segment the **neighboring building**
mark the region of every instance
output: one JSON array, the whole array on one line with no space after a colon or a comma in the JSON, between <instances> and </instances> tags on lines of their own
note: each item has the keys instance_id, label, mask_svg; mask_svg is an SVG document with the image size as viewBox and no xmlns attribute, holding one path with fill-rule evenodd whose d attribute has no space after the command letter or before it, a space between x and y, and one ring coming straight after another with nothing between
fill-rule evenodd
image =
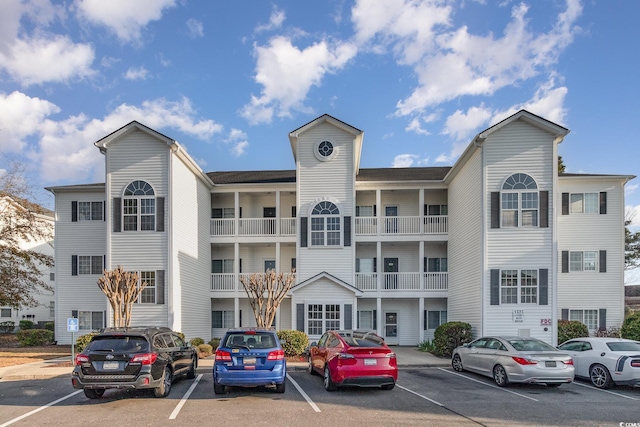
<instances>
[{"instance_id":1,"label":"neighboring building","mask_svg":"<svg viewBox=\"0 0 640 427\"><path fill-rule=\"evenodd\" d=\"M54 321L55 317L55 299L54 292L41 289L36 293L31 296L39 303L34 307L24 307L0 306L0 322L13 321L16 327L19 328L19 322L23 320L28 320L33 322L36 326L43 327L45 323ZM20 248L24 250L30 249L52 256L54 255L53 241L33 240L29 241L23 240L20 244ZM23 206L17 201L7 196L2 196L0 199L1 210L8 209L23 209ZM37 215L39 219L50 226L53 231L54 225L54 212L48 209L42 208L42 213ZM43 268L42 282L50 283L53 288L55 282L55 274L53 268Z\"/></svg>"},{"instance_id":2,"label":"neighboring building","mask_svg":"<svg viewBox=\"0 0 640 427\"><path fill-rule=\"evenodd\" d=\"M624 256L624 184L634 176L558 174L558 146L569 130L523 110L477 135L453 167L361 169L364 132L326 114L289 133L295 170L203 173L176 141L135 121L94 143L105 156L106 183L48 188L55 196L56 226L57 341L70 343L65 320L71 316L80 318L81 333L107 325L111 318L107 301L96 284L104 267L138 271L150 284L133 309L133 324L166 325L191 337L220 337L228 327L255 325L249 302L239 280L240 275L272 269L286 273L295 267L298 279L276 315L275 328L304 330L313 340L328 329L375 328L389 344L412 345L432 337L436 327L445 321L469 321L475 334L524 334L555 343L557 321L562 318L583 320L591 329L622 324L624 312L623 272Z\"/></svg>"}]
</instances>

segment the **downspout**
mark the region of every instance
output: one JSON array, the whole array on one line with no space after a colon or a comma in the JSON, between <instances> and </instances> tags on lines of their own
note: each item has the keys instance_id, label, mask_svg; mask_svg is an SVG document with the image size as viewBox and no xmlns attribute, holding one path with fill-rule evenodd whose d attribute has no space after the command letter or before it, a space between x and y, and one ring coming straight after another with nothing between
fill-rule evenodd
<instances>
[{"instance_id":1,"label":"downspout","mask_svg":"<svg viewBox=\"0 0 640 427\"><path fill-rule=\"evenodd\" d=\"M167 205L165 219L167 223L167 273L165 279L167 283L167 304L168 326L174 330L182 330L182 325L176 325L174 302L174 288L173 284L174 262L172 251L173 245L172 232L173 214L172 210L173 178L173 162L174 156L181 147L174 145L170 147L168 163L168 174L167 178L168 184L167 186L168 190L166 200Z\"/></svg>"},{"instance_id":2,"label":"downspout","mask_svg":"<svg viewBox=\"0 0 640 427\"><path fill-rule=\"evenodd\" d=\"M485 295L487 271L486 260L486 248L487 242L486 227L487 217L486 219L487 206L485 172L484 150L482 150L486 138L482 137L478 134L473 140L473 145L479 149L481 153L480 186L481 186L480 197L481 198L480 203L482 209L481 220L481 247L480 251L481 265L481 285L479 289L480 311L480 329L479 336L485 336L485 321L484 317L485 307L484 308L485 300Z\"/></svg>"}]
</instances>

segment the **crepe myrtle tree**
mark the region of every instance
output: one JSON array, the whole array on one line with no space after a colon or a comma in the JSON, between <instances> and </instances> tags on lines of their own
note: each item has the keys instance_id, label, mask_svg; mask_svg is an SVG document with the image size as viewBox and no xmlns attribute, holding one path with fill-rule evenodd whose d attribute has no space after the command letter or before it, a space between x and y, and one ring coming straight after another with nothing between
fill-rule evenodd
<instances>
[{"instance_id":1,"label":"crepe myrtle tree","mask_svg":"<svg viewBox=\"0 0 640 427\"><path fill-rule=\"evenodd\" d=\"M137 272L125 271L121 265L113 270L104 270L103 276L98 279L98 285L101 291L106 295L111 307L113 314L113 327L129 327L131 323L132 307L142 292L147 286L147 282L140 282L139 277Z\"/></svg>"},{"instance_id":2,"label":"crepe myrtle tree","mask_svg":"<svg viewBox=\"0 0 640 427\"><path fill-rule=\"evenodd\" d=\"M240 280L248 297L258 327L267 328L272 325L278 308L280 304L285 297L295 281L295 269L286 274L271 269L264 273L256 273L248 275L241 275Z\"/></svg>"},{"instance_id":3,"label":"crepe myrtle tree","mask_svg":"<svg viewBox=\"0 0 640 427\"><path fill-rule=\"evenodd\" d=\"M3 157L0 166L0 306L25 307L35 307L39 303L34 296L45 293L52 293L54 290L52 286L43 280L43 276L54 264L54 258L42 252L43 246L52 246L53 236L52 219L40 205L32 201L35 197L33 190L25 177L25 166L18 162L5 162Z\"/></svg>"}]
</instances>

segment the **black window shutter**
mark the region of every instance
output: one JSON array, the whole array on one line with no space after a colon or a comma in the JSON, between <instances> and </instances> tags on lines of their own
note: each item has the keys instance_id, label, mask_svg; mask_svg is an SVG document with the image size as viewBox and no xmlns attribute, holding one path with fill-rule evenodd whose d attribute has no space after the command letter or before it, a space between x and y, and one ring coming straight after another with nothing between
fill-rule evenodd
<instances>
[{"instance_id":1,"label":"black window shutter","mask_svg":"<svg viewBox=\"0 0 640 427\"><path fill-rule=\"evenodd\" d=\"M308 244L307 239L307 231L308 217L300 217L300 246L303 247L307 247Z\"/></svg>"},{"instance_id":2,"label":"black window shutter","mask_svg":"<svg viewBox=\"0 0 640 427\"><path fill-rule=\"evenodd\" d=\"M72 276L77 276L78 274L78 256L76 255L72 255Z\"/></svg>"},{"instance_id":3,"label":"black window shutter","mask_svg":"<svg viewBox=\"0 0 640 427\"><path fill-rule=\"evenodd\" d=\"M561 320L569 320L569 309L562 309L561 312Z\"/></svg>"},{"instance_id":4,"label":"black window shutter","mask_svg":"<svg viewBox=\"0 0 640 427\"><path fill-rule=\"evenodd\" d=\"M562 193L562 215L568 215L569 213L569 193Z\"/></svg>"},{"instance_id":5,"label":"black window shutter","mask_svg":"<svg viewBox=\"0 0 640 427\"><path fill-rule=\"evenodd\" d=\"M156 304L165 304L164 294L165 296L165 270L156 270Z\"/></svg>"},{"instance_id":6,"label":"black window shutter","mask_svg":"<svg viewBox=\"0 0 640 427\"><path fill-rule=\"evenodd\" d=\"M607 326L606 325L606 309L599 309L599 329L606 330Z\"/></svg>"},{"instance_id":7,"label":"black window shutter","mask_svg":"<svg viewBox=\"0 0 640 427\"><path fill-rule=\"evenodd\" d=\"M296 304L296 329L300 331L304 332L305 328L304 321L304 304Z\"/></svg>"},{"instance_id":8,"label":"black window shutter","mask_svg":"<svg viewBox=\"0 0 640 427\"><path fill-rule=\"evenodd\" d=\"M106 201L103 201L103 221L106 221Z\"/></svg>"},{"instance_id":9,"label":"black window shutter","mask_svg":"<svg viewBox=\"0 0 640 427\"><path fill-rule=\"evenodd\" d=\"M373 271L374 273L377 272L377 259L375 256L373 259Z\"/></svg>"},{"instance_id":10,"label":"black window shutter","mask_svg":"<svg viewBox=\"0 0 640 427\"><path fill-rule=\"evenodd\" d=\"M569 271L569 251L562 251L561 256L561 272L564 273L568 273Z\"/></svg>"},{"instance_id":11,"label":"black window shutter","mask_svg":"<svg viewBox=\"0 0 640 427\"><path fill-rule=\"evenodd\" d=\"M607 212L607 192L600 192L600 214L606 214Z\"/></svg>"},{"instance_id":12,"label":"black window shutter","mask_svg":"<svg viewBox=\"0 0 640 427\"><path fill-rule=\"evenodd\" d=\"M344 246L349 247L347 246L351 246L351 217L349 216L345 216L344 219ZM349 329L351 328L346 328Z\"/></svg>"},{"instance_id":13,"label":"black window shutter","mask_svg":"<svg viewBox=\"0 0 640 427\"><path fill-rule=\"evenodd\" d=\"M501 220L500 211L500 192L491 192L491 228L500 228L500 218Z\"/></svg>"},{"instance_id":14,"label":"black window shutter","mask_svg":"<svg viewBox=\"0 0 640 427\"><path fill-rule=\"evenodd\" d=\"M376 209L377 205L373 205L373 216L376 217L377 217Z\"/></svg>"},{"instance_id":15,"label":"black window shutter","mask_svg":"<svg viewBox=\"0 0 640 427\"><path fill-rule=\"evenodd\" d=\"M424 310L423 317L423 330L427 330L427 310Z\"/></svg>"},{"instance_id":16,"label":"black window shutter","mask_svg":"<svg viewBox=\"0 0 640 427\"><path fill-rule=\"evenodd\" d=\"M121 232L122 230L121 223L122 217L121 213L122 199L120 198L113 198L113 232Z\"/></svg>"},{"instance_id":17,"label":"black window shutter","mask_svg":"<svg viewBox=\"0 0 640 427\"><path fill-rule=\"evenodd\" d=\"M500 305L500 273L499 269L490 269L490 305Z\"/></svg>"},{"instance_id":18,"label":"black window shutter","mask_svg":"<svg viewBox=\"0 0 640 427\"><path fill-rule=\"evenodd\" d=\"M348 330L353 328L352 319L352 312L353 308L352 304L345 304L344 307L344 328Z\"/></svg>"},{"instance_id":19,"label":"black window shutter","mask_svg":"<svg viewBox=\"0 0 640 427\"><path fill-rule=\"evenodd\" d=\"M606 272L606 250L600 250L599 253L599 272L603 273Z\"/></svg>"},{"instance_id":20,"label":"black window shutter","mask_svg":"<svg viewBox=\"0 0 640 427\"><path fill-rule=\"evenodd\" d=\"M242 327L242 310L239 310L239 323L238 327Z\"/></svg>"},{"instance_id":21,"label":"black window shutter","mask_svg":"<svg viewBox=\"0 0 640 427\"><path fill-rule=\"evenodd\" d=\"M540 228L549 228L549 191L540 191L539 197L540 199Z\"/></svg>"},{"instance_id":22,"label":"black window shutter","mask_svg":"<svg viewBox=\"0 0 640 427\"><path fill-rule=\"evenodd\" d=\"M164 232L165 222L165 197L156 197L156 231L160 232Z\"/></svg>"},{"instance_id":23,"label":"black window shutter","mask_svg":"<svg viewBox=\"0 0 640 427\"><path fill-rule=\"evenodd\" d=\"M239 273L242 273L242 260L240 257L239 262Z\"/></svg>"},{"instance_id":24,"label":"black window shutter","mask_svg":"<svg viewBox=\"0 0 640 427\"><path fill-rule=\"evenodd\" d=\"M73 222L77 222L78 220L78 202L76 201L72 201L71 204L71 221Z\"/></svg>"},{"instance_id":25,"label":"black window shutter","mask_svg":"<svg viewBox=\"0 0 640 427\"><path fill-rule=\"evenodd\" d=\"M292 206L291 209L291 217L294 218L297 216L296 213L296 208L297 208L296 206Z\"/></svg>"},{"instance_id":26,"label":"black window shutter","mask_svg":"<svg viewBox=\"0 0 640 427\"><path fill-rule=\"evenodd\" d=\"M78 318L78 310L72 310L72 314L71 317L74 318Z\"/></svg>"},{"instance_id":27,"label":"black window shutter","mask_svg":"<svg viewBox=\"0 0 640 427\"><path fill-rule=\"evenodd\" d=\"M539 269L539 305L548 305L548 269Z\"/></svg>"},{"instance_id":28,"label":"black window shutter","mask_svg":"<svg viewBox=\"0 0 640 427\"><path fill-rule=\"evenodd\" d=\"M373 329L376 330L377 330L377 310L373 310Z\"/></svg>"}]
</instances>

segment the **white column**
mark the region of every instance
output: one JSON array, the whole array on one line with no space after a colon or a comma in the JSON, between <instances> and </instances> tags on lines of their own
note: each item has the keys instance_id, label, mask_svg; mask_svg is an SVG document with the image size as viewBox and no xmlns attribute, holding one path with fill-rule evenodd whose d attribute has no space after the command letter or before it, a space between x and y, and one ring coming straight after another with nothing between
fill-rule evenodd
<instances>
[{"instance_id":1,"label":"white column","mask_svg":"<svg viewBox=\"0 0 640 427\"><path fill-rule=\"evenodd\" d=\"M376 298L377 308L376 314L377 320L376 318L377 330L377 334L383 337L384 335L382 331L383 326L384 327L383 323L382 302L382 298L378 297Z\"/></svg>"},{"instance_id":2,"label":"white column","mask_svg":"<svg viewBox=\"0 0 640 427\"><path fill-rule=\"evenodd\" d=\"M235 328L240 327L240 317L239 298L235 296L234 301L234 324Z\"/></svg>"},{"instance_id":3,"label":"white column","mask_svg":"<svg viewBox=\"0 0 640 427\"><path fill-rule=\"evenodd\" d=\"M419 321L419 341L421 344L424 340L424 306L425 308L424 298L420 297L419 300L419 317L418 315Z\"/></svg>"},{"instance_id":4,"label":"white column","mask_svg":"<svg viewBox=\"0 0 640 427\"><path fill-rule=\"evenodd\" d=\"M240 211L239 192L237 191L235 192L234 193L234 216L235 220L234 227L234 235L238 237L239 231L239 223Z\"/></svg>"}]
</instances>

